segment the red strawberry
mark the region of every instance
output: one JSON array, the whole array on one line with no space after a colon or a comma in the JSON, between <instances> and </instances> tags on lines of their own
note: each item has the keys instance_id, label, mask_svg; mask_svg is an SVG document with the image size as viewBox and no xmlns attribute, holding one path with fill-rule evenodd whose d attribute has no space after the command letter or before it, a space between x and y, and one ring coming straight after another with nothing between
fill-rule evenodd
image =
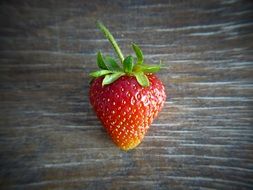
<instances>
[{"instance_id":1,"label":"red strawberry","mask_svg":"<svg viewBox=\"0 0 253 190\"><path fill-rule=\"evenodd\" d=\"M142 140L149 127L158 113L162 109L166 96L164 87L162 83L152 72L157 72L160 68L159 66L154 66L144 65L142 52L137 45L133 44L133 48L137 56L137 61L135 65L132 55L125 58L125 59L113 37L108 30L102 23L98 23L99 27L112 44L121 61L123 64L123 69L118 65L114 59L108 56L104 58L100 52L98 54L97 61L101 70L93 72L90 75L96 78L91 83L89 95L91 104L98 117L116 145L123 150L127 150L135 148Z\"/></svg>"}]
</instances>

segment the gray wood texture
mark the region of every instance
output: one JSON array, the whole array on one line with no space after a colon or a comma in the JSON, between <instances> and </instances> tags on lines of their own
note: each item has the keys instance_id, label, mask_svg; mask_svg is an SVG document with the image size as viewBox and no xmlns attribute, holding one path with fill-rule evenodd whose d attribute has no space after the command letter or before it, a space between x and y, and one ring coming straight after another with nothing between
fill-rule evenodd
<instances>
[{"instance_id":1,"label":"gray wood texture","mask_svg":"<svg viewBox=\"0 0 253 190\"><path fill-rule=\"evenodd\" d=\"M252 15L253 5L252 1L229 0L191 1L161 0L121 1L41 0L7 1L0 2L0 178L0 189L64 189L68 190L79 189L161 189L228 189L253 190L253 124L252 120L253 86L253 24ZM165 67L158 75L166 86L167 100L162 111L154 122L144 140L138 148L128 152L120 151L110 140L92 110L88 100L89 79L88 73L96 68L96 52L100 50L106 54L113 54L112 49L109 43L97 29L95 23L97 19L102 20L111 30L126 55L132 53L130 43L135 42L142 47L147 63L158 63L161 58Z\"/></svg>"}]
</instances>

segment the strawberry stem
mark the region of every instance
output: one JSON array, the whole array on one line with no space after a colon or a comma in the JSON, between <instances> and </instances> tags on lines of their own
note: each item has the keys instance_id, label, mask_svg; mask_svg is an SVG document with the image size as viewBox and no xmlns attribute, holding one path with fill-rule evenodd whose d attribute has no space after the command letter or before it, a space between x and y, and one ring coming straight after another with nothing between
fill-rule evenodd
<instances>
[{"instance_id":1,"label":"strawberry stem","mask_svg":"<svg viewBox=\"0 0 253 190\"><path fill-rule=\"evenodd\" d=\"M113 36L108 29L104 26L102 22L98 21L97 24L100 30L104 33L105 37L109 40L118 56L122 64L123 64L124 58L124 57L116 41Z\"/></svg>"},{"instance_id":2,"label":"strawberry stem","mask_svg":"<svg viewBox=\"0 0 253 190\"><path fill-rule=\"evenodd\" d=\"M122 64L123 64L123 68L118 65L115 59L109 56L103 56L101 52L98 52L97 57L97 63L100 70L90 73L90 77L91 76L95 78L101 77L105 77L103 79L102 86L107 85L112 83L124 75L133 76L135 76L138 82L141 86L146 87L150 85L149 80L147 76L146 77L146 73L154 73L160 70L161 65L158 66L154 65L148 65L143 63L144 59L142 51L138 45L134 44L132 44L133 49L136 55L137 61L130 55L125 58L124 57L117 43L112 35L108 29L102 23L98 21L97 25L102 32L112 45Z\"/></svg>"}]
</instances>

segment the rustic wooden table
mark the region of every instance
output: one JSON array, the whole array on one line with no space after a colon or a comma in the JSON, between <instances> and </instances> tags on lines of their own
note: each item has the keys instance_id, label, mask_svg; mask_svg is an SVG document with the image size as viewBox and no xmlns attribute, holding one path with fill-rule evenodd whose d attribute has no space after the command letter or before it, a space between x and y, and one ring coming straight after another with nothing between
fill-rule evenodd
<instances>
[{"instance_id":1,"label":"rustic wooden table","mask_svg":"<svg viewBox=\"0 0 253 190\"><path fill-rule=\"evenodd\" d=\"M230 0L224 1L217 0L205 1L148 0L136 1L97 1L38 0L10 1L0 2L0 163L0 189L89 189L93 190L114 189L238 189L253 189L253 123L252 115L253 103L253 26L252 17L253 3L249 1ZM167 98L164 108L153 124L141 145L134 150L127 152L122 151L115 147L103 129L92 110L88 100L88 73L96 68L96 52L101 50L105 53L112 53L111 46L95 26L96 19L102 20L111 30L125 53L131 53L130 42L137 42L143 49L147 62L156 63L161 59L166 67L158 74L166 86Z\"/></svg>"}]
</instances>

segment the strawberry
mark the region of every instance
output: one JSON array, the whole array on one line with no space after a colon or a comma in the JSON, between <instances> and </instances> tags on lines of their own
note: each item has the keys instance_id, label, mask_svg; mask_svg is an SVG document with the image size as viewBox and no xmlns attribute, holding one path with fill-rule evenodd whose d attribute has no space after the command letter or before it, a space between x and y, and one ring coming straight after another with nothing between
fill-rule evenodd
<instances>
[{"instance_id":1,"label":"strawberry","mask_svg":"<svg viewBox=\"0 0 253 190\"><path fill-rule=\"evenodd\" d=\"M119 47L114 38L106 27L100 22L98 22L98 26L111 43L120 60L124 67L119 66L114 58L107 56L103 56L101 52L98 52L97 57L97 62L100 70L90 73L93 78L90 88L89 95L91 104L98 117L116 145L123 150L129 150L134 148L141 142L154 119L162 108L166 98L164 86L162 83L154 73L160 69L160 66L148 65L143 63L143 54L139 46L135 44L131 44L136 55L137 59L131 56L124 57Z\"/></svg>"}]
</instances>

